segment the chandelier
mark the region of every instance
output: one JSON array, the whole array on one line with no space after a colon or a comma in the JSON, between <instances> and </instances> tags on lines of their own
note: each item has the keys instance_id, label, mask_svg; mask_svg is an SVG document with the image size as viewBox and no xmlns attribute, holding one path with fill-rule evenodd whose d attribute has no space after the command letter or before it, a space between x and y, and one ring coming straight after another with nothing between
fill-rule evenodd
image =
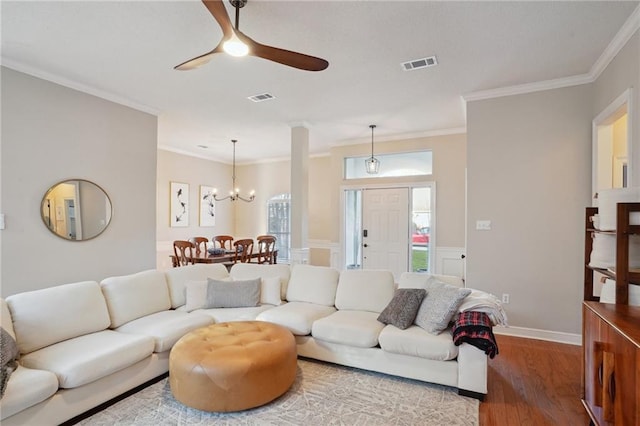
<instances>
[{"instance_id":1,"label":"chandelier","mask_svg":"<svg viewBox=\"0 0 640 426\"><path fill-rule=\"evenodd\" d=\"M371 157L365 160L366 173L370 174L377 174L379 170L380 161L374 157L374 130L377 125L373 125L368 126L371 128Z\"/></svg>"},{"instance_id":2,"label":"chandelier","mask_svg":"<svg viewBox=\"0 0 640 426\"><path fill-rule=\"evenodd\" d=\"M232 188L229 192L229 195L224 197L218 197L216 194L217 191L214 187L213 194L215 201L222 201L228 199L231 201L241 200L247 202L252 202L255 198L255 191L251 191L248 198L242 197L240 194L240 190L235 185L236 176L235 165L235 145L238 140L230 140L233 144L233 162L232 171L233 169L232 178Z\"/></svg>"}]
</instances>

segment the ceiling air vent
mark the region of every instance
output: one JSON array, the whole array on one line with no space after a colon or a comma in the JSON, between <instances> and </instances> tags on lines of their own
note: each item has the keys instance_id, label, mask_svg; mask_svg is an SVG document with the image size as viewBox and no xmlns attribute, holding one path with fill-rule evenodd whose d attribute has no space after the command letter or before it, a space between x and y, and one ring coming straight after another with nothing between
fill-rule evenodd
<instances>
[{"instance_id":1,"label":"ceiling air vent","mask_svg":"<svg viewBox=\"0 0 640 426\"><path fill-rule=\"evenodd\" d=\"M250 96L247 98L254 102L261 102L273 99L276 97L268 93L264 93L262 94L261 94Z\"/></svg>"},{"instance_id":2,"label":"ceiling air vent","mask_svg":"<svg viewBox=\"0 0 640 426\"><path fill-rule=\"evenodd\" d=\"M433 66L437 65L437 61L436 56L432 56L424 58L409 61L401 64L402 68L406 71L424 68Z\"/></svg>"}]
</instances>

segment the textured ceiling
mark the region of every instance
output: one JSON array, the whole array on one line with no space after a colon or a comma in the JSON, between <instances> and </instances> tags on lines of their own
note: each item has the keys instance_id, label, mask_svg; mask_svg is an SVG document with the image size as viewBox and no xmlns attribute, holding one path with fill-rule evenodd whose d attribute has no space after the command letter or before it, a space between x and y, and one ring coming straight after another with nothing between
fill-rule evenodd
<instances>
[{"instance_id":1,"label":"textured ceiling","mask_svg":"<svg viewBox=\"0 0 640 426\"><path fill-rule=\"evenodd\" d=\"M331 145L370 138L369 124L377 124L376 139L421 134L466 126L462 95L479 91L587 74L636 7L639 2L558 2L307 1L272 1L250 0L240 13L240 29L258 42L328 59L329 69L319 72L302 71L254 57L234 58L219 53L209 64L192 71L174 71L173 66L216 47L221 37L221 30L200 1L59 2L1 1L2 64L56 81L71 83L159 114L159 146L208 158L231 161L231 139L238 139L237 154L238 162L289 156L291 125L306 123L310 129L310 153L325 153ZM404 72L399 63L436 54L439 66ZM263 103L251 103L246 97L267 92L277 98Z\"/></svg>"}]
</instances>

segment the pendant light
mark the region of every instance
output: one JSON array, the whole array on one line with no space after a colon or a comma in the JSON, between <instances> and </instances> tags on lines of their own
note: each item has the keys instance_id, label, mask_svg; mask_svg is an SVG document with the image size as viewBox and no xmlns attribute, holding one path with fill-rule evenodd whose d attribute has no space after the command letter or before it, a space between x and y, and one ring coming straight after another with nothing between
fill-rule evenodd
<instances>
[{"instance_id":1,"label":"pendant light","mask_svg":"<svg viewBox=\"0 0 640 426\"><path fill-rule=\"evenodd\" d=\"M236 176L235 167L235 145L237 142L237 140L230 140L233 144L233 149L232 184L232 188L229 192L229 195L225 197L218 197L216 194L217 191L214 187L213 194L215 201L220 201L228 199L233 202L233 201L240 200L247 202L252 202L255 198L255 191L251 191L248 198L241 196L239 189L235 185Z\"/></svg>"},{"instance_id":2,"label":"pendant light","mask_svg":"<svg viewBox=\"0 0 640 426\"><path fill-rule=\"evenodd\" d=\"M374 157L374 130L377 125L372 125L368 126L371 128L371 157L365 160L366 173L371 174L378 174L380 164L379 160Z\"/></svg>"}]
</instances>

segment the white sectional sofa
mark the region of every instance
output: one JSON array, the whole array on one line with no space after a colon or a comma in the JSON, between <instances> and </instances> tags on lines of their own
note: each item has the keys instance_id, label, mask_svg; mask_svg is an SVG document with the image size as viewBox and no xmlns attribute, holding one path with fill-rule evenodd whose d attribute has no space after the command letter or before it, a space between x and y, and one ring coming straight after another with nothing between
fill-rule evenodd
<instances>
[{"instance_id":1,"label":"white sectional sofa","mask_svg":"<svg viewBox=\"0 0 640 426\"><path fill-rule=\"evenodd\" d=\"M350 366L456 387L463 393L481 398L487 391L487 357L484 352L466 343L454 346L449 329L436 337L415 326L402 330L378 322L376 318L393 297L396 286L390 273L385 271L338 271L327 267L275 265L237 264L229 272L220 264L200 264L164 271L149 270L126 276L108 278L99 283L94 281L67 284L13 295L1 301L2 326L15 339L20 352L19 367L10 377L4 396L0 401L0 419L3 425L24 424L52 425L64 422L167 372L170 349L181 336L194 329L216 322L247 320L270 321L288 327L297 338L298 355ZM210 278L217 280L243 280L261 278L260 306L192 309L191 287ZM430 278L423 274L406 274L399 286L424 287ZM454 279L451 283L461 285L461 281Z\"/></svg>"}]
</instances>

